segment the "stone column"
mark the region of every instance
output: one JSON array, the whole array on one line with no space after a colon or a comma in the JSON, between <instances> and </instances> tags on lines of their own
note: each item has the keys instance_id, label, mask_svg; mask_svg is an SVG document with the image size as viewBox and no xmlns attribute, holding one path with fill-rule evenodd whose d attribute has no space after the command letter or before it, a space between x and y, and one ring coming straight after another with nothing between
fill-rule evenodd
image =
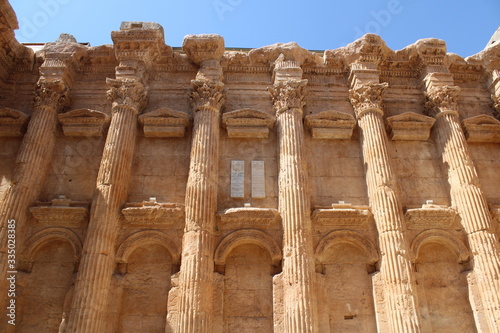
<instances>
[{"instance_id":1,"label":"stone column","mask_svg":"<svg viewBox=\"0 0 500 333\"><path fill-rule=\"evenodd\" d=\"M215 216L217 209L218 172L219 154L219 127L221 109L224 103L222 76L222 69L219 62L224 50L224 42L221 36L213 35L187 36L182 47L194 63L200 64L200 69L195 80L191 81L192 87L191 97L194 113L194 121L189 173L186 191L186 217L183 242L181 267L179 279L180 294L179 298L178 319L176 331L183 333L212 333L212 317L214 285L214 246Z\"/></svg>"},{"instance_id":2,"label":"stone column","mask_svg":"<svg viewBox=\"0 0 500 333\"><path fill-rule=\"evenodd\" d=\"M108 92L108 97L113 101L112 112L112 117L98 174L96 190L92 207L90 220L83 248L83 253L75 287L75 292L68 324L68 332L85 332L89 333L102 332L105 325L105 318L112 275L115 268L115 245L119 227L120 206L126 201L129 183L137 129L137 117L146 104L147 100L146 90L138 79L125 79L121 80L107 79L107 83L111 88Z\"/></svg>"},{"instance_id":3,"label":"stone column","mask_svg":"<svg viewBox=\"0 0 500 333\"><path fill-rule=\"evenodd\" d=\"M378 231L381 256L380 269L381 278L385 289L386 311L390 324L391 332L420 332L420 325L417 301L415 297L416 291L407 242L404 236L404 217L402 207L397 194L396 178L392 168L388 150L388 141L383 119L382 100L382 93L387 87L386 83L378 83L364 82L353 75L350 93L350 99L355 111L361 131L363 157L366 168L366 178L370 205Z\"/></svg>"},{"instance_id":4,"label":"stone column","mask_svg":"<svg viewBox=\"0 0 500 333\"><path fill-rule=\"evenodd\" d=\"M282 70L286 71L292 62L282 62L275 65L275 84L270 90L272 96L277 117L279 148L279 209L283 223L283 271L282 275L284 300L284 332L318 332L318 318L315 294L315 272L310 203L305 154L303 119L303 111L305 94L304 90L308 81L300 79L302 71L298 65L294 66L295 72L299 72L295 80L281 79L287 75L280 75Z\"/></svg>"},{"instance_id":5,"label":"stone column","mask_svg":"<svg viewBox=\"0 0 500 333\"><path fill-rule=\"evenodd\" d=\"M17 254L21 249L21 245L27 230L27 219L28 209L39 196L54 150L58 120L58 112L69 104L69 89L62 79L47 79L41 78L37 84L34 110L16 160L16 168L12 179L0 203L0 222L1 226L0 239L1 252L0 263L0 290L6 291L6 277L7 271L16 271L15 267L10 266L7 260L7 220L16 220L16 244ZM2 292L0 296L2 306L8 292Z\"/></svg>"},{"instance_id":6,"label":"stone column","mask_svg":"<svg viewBox=\"0 0 500 333\"><path fill-rule=\"evenodd\" d=\"M458 212L461 218L461 222L467 235L469 246L473 255L473 272L479 294L480 301L488 323L489 332L500 332L500 257L497 239L486 199L480 187L477 172L467 146L466 139L461 127L457 105L457 97L461 88L456 86L444 84L437 76L431 73L424 80L426 98L427 98L426 108L429 114L435 117L436 142L448 172L448 179L450 186L452 205ZM451 76L445 82L452 82Z\"/></svg>"}]
</instances>

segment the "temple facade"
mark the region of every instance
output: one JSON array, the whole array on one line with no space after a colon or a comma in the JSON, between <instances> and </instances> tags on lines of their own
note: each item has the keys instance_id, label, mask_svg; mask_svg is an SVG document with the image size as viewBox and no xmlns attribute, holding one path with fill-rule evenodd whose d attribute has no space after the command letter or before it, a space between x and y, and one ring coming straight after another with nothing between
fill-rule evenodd
<instances>
[{"instance_id":1,"label":"temple facade","mask_svg":"<svg viewBox=\"0 0 500 333\"><path fill-rule=\"evenodd\" d=\"M36 50L15 40L16 17L7 0L2 0L0 22L0 291L1 332L113 333L118 332L206 333L219 332L299 333L314 332L500 332L500 44L494 43L468 59L447 52L444 41L426 38L395 52L378 35L368 34L344 47L320 52L305 50L293 42L246 50L226 48L220 35L188 35L179 49L166 45L161 25L149 22L123 22L119 30L111 32L113 44L92 47L66 34Z\"/></svg>"}]
</instances>

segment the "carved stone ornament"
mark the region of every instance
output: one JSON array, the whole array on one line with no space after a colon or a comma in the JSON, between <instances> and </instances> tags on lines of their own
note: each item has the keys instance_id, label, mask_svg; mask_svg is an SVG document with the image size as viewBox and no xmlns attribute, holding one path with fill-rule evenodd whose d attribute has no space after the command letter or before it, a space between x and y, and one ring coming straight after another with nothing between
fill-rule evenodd
<instances>
[{"instance_id":1,"label":"carved stone ornament","mask_svg":"<svg viewBox=\"0 0 500 333\"><path fill-rule=\"evenodd\" d=\"M460 92L460 88L457 86L444 85L442 86L433 86L428 89L425 93L426 99L425 107L426 111L429 116L436 116L444 112L450 112L457 113L457 103L458 95Z\"/></svg>"},{"instance_id":2,"label":"carved stone ornament","mask_svg":"<svg viewBox=\"0 0 500 333\"><path fill-rule=\"evenodd\" d=\"M40 202L35 206L29 208L30 211L39 225L47 227L63 227L78 228L84 226L88 220L88 203L83 202L73 201L62 196L58 199L53 199L50 203Z\"/></svg>"},{"instance_id":3,"label":"carved stone ornament","mask_svg":"<svg viewBox=\"0 0 500 333\"><path fill-rule=\"evenodd\" d=\"M388 83L376 83L368 82L370 83L360 84L350 89L350 100L358 118L362 116L365 112L371 110L376 109L382 112L382 96L385 90L388 86Z\"/></svg>"},{"instance_id":4,"label":"carved stone ornament","mask_svg":"<svg viewBox=\"0 0 500 333\"><path fill-rule=\"evenodd\" d=\"M357 206L345 203L337 203L339 204L334 204L330 207L318 207L313 211L312 218L314 225L332 226L341 227L348 227L358 229L365 229L369 220L372 216L372 214L368 206Z\"/></svg>"},{"instance_id":5,"label":"carved stone ornament","mask_svg":"<svg viewBox=\"0 0 500 333\"><path fill-rule=\"evenodd\" d=\"M353 133L353 130L356 124L356 121L352 115L346 113L335 111L324 111L317 114L305 116L305 122L306 128L310 129L313 139L342 139L347 140L351 138Z\"/></svg>"},{"instance_id":6,"label":"carved stone ornament","mask_svg":"<svg viewBox=\"0 0 500 333\"><path fill-rule=\"evenodd\" d=\"M387 118L387 130L392 141L393 140L408 140L423 141L428 140L432 126L435 122L434 118L411 112L405 112L405 113Z\"/></svg>"},{"instance_id":7,"label":"carved stone ornament","mask_svg":"<svg viewBox=\"0 0 500 333\"><path fill-rule=\"evenodd\" d=\"M143 125L144 137L184 137L186 128L190 123L190 117L186 113L165 108L162 108L157 110L143 114L139 116L139 122Z\"/></svg>"},{"instance_id":8,"label":"carved stone ornament","mask_svg":"<svg viewBox=\"0 0 500 333\"><path fill-rule=\"evenodd\" d=\"M440 228L450 228L453 224L457 218L457 214L455 210L446 206L437 205L431 204L425 204L420 208L408 209L405 214L406 219L408 228L413 229Z\"/></svg>"},{"instance_id":9,"label":"carved stone ornament","mask_svg":"<svg viewBox=\"0 0 500 333\"><path fill-rule=\"evenodd\" d=\"M276 119L273 117L263 112L252 109L242 109L224 113L222 116L222 120L223 126L227 128L228 137L233 138L268 138L270 129L274 126Z\"/></svg>"},{"instance_id":10,"label":"carved stone ornament","mask_svg":"<svg viewBox=\"0 0 500 333\"><path fill-rule=\"evenodd\" d=\"M236 208L227 209L219 214L222 229L231 229L235 228L259 226L270 227L278 226L280 220L281 220L279 212L275 209L269 208L243 207Z\"/></svg>"},{"instance_id":11,"label":"carved stone ornament","mask_svg":"<svg viewBox=\"0 0 500 333\"><path fill-rule=\"evenodd\" d=\"M500 142L500 121L491 116L487 115L479 115L464 120L462 124L468 142L489 142L496 143Z\"/></svg>"},{"instance_id":12,"label":"carved stone ornament","mask_svg":"<svg viewBox=\"0 0 500 333\"><path fill-rule=\"evenodd\" d=\"M21 137L24 133L28 122L29 116L20 111L14 109L8 108L2 108L0 111L0 137Z\"/></svg>"},{"instance_id":13,"label":"carved stone ornament","mask_svg":"<svg viewBox=\"0 0 500 333\"><path fill-rule=\"evenodd\" d=\"M59 79L52 79L48 80L39 80L37 84L36 90L35 103L35 107L44 106L50 107L57 112L61 111L66 107L70 105L69 93L69 89L63 81Z\"/></svg>"},{"instance_id":14,"label":"carved stone ornament","mask_svg":"<svg viewBox=\"0 0 500 333\"><path fill-rule=\"evenodd\" d=\"M110 123L110 117L103 112L87 109L80 109L74 110L65 113L59 114L59 120L62 126L63 132L65 136L87 136L98 137L102 136L105 128Z\"/></svg>"},{"instance_id":15,"label":"carved stone ornament","mask_svg":"<svg viewBox=\"0 0 500 333\"><path fill-rule=\"evenodd\" d=\"M113 109L121 105L126 105L132 108L138 112L141 112L147 104L148 100L147 90L144 86L139 80L135 79L115 79L107 78L106 82L110 88L107 93L108 99L112 101Z\"/></svg>"},{"instance_id":16,"label":"carved stone ornament","mask_svg":"<svg viewBox=\"0 0 500 333\"><path fill-rule=\"evenodd\" d=\"M181 228L185 218L185 212L184 205L173 203L159 203L153 197L150 200L139 203L127 203L122 211L126 224L135 226L155 228Z\"/></svg>"},{"instance_id":17,"label":"carved stone ornament","mask_svg":"<svg viewBox=\"0 0 500 333\"><path fill-rule=\"evenodd\" d=\"M298 109L302 110L305 105L305 88L307 84L308 80L288 80L275 83L273 87L269 88L270 93L273 100L275 110L277 114L284 112L290 109Z\"/></svg>"},{"instance_id":18,"label":"carved stone ornament","mask_svg":"<svg viewBox=\"0 0 500 333\"><path fill-rule=\"evenodd\" d=\"M496 118L500 120L500 96L499 96L492 94L491 97L493 101L494 115Z\"/></svg>"},{"instance_id":19,"label":"carved stone ornament","mask_svg":"<svg viewBox=\"0 0 500 333\"><path fill-rule=\"evenodd\" d=\"M194 111L198 111L203 109L207 109L218 112L220 111L225 102L224 89L224 85L221 81L201 80L191 80L192 90L190 96Z\"/></svg>"}]
</instances>

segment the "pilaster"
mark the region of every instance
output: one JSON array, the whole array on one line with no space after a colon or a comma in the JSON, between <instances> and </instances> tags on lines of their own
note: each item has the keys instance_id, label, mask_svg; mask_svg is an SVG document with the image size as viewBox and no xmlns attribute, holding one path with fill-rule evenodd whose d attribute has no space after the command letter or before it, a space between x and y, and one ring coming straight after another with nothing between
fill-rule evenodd
<instances>
[{"instance_id":1,"label":"pilaster","mask_svg":"<svg viewBox=\"0 0 500 333\"><path fill-rule=\"evenodd\" d=\"M414 278L410 259L408 242L405 238L404 216L397 190L396 178L391 161L388 146L388 140L383 117L382 95L389 84L379 82L379 76L377 68L381 46L379 41L372 35L366 35L366 40L361 42L366 44L356 61L351 64L350 79L350 100L356 114L361 132L361 138L363 157L366 168L366 177L369 201L378 232L381 257L380 264L380 273L377 277L378 284L381 284L385 292L385 312L388 318L391 332L421 332L421 327Z\"/></svg>"},{"instance_id":2,"label":"pilaster","mask_svg":"<svg viewBox=\"0 0 500 333\"><path fill-rule=\"evenodd\" d=\"M420 56L425 65L427 70L423 79L423 88L426 99L425 107L428 114L436 118L435 128L437 145L448 173L452 205L459 213L462 225L467 235L468 241L473 257L473 278L468 280L477 282L476 286L469 286L471 290L477 290L478 295L474 295L474 299L479 298L485 316L475 316L476 320L480 317L487 317L488 332L500 332L500 255L498 249L498 239L494 232L494 228L486 199L481 189L476 169L468 148L465 135L460 124L458 108L458 97L461 89L453 84L453 79L446 67L442 66L438 68L429 65L424 51L432 47L424 44L419 50ZM493 96L496 97L497 85L495 78L492 84ZM477 322L477 327L483 327L482 323Z\"/></svg>"},{"instance_id":3,"label":"pilaster","mask_svg":"<svg viewBox=\"0 0 500 333\"><path fill-rule=\"evenodd\" d=\"M225 101L220 60L224 51L224 39L217 35L190 35L185 38L183 45L184 50L191 60L200 66L196 79L191 82L191 91L190 96L194 113L194 122L189 173L186 191L186 217L183 240L181 268L179 278L179 295L177 323L170 323L176 332L188 333L213 332L221 329L214 327L214 321L212 312L216 285L216 280L214 275L215 225L215 219L217 208L217 186L218 174L220 113Z\"/></svg>"},{"instance_id":4,"label":"pilaster","mask_svg":"<svg viewBox=\"0 0 500 333\"><path fill-rule=\"evenodd\" d=\"M78 274L68 322L68 332L105 332L112 277L115 267L115 257L116 239L118 234L120 209L127 199L136 137L138 116L147 105L147 88L144 83L147 69L155 59L157 47L163 43L163 29L159 25L138 22L134 25L124 22L120 30L112 33L116 54L121 63L116 70L116 79L108 78L106 82L110 88L107 94L112 103L112 116L98 174L97 184L92 205L89 224L83 248L83 253ZM122 51L127 48L127 52Z\"/></svg>"},{"instance_id":5,"label":"pilaster","mask_svg":"<svg viewBox=\"0 0 500 333\"><path fill-rule=\"evenodd\" d=\"M282 274L284 323L283 332L318 332L318 316L316 300L316 273L315 273L310 204L305 153L303 118L307 80L302 80L302 70L298 61L284 59L283 53L274 64L274 85L270 90L276 113L278 128L279 152L279 210L282 218L283 228L283 270Z\"/></svg>"}]
</instances>

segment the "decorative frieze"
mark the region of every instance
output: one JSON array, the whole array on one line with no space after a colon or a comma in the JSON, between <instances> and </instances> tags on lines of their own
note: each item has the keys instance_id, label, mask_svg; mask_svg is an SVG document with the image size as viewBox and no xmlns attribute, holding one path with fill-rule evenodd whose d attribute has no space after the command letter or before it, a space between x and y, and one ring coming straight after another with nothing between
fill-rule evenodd
<instances>
[{"instance_id":1,"label":"decorative frieze","mask_svg":"<svg viewBox=\"0 0 500 333\"><path fill-rule=\"evenodd\" d=\"M67 136L101 137L103 134L110 121L110 117L104 113L99 111L87 109L79 109L77 110L73 110L65 113L59 114L59 122L61 123L64 135Z\"/></svg>"},{"instance_id":2,"label":"decorative frieze","mask_svg":"<svg viewBox=\"0 0 500 333\"><path fill-rule=\"evenodd\" d=\"M227 209L220 213L219 214L222 229L247 228L260 226L261 227L272 227L276 228L281 220L279 212L275 209L269 208L243 207L236 208Z\"/></svg>"},{"instance_id":3,"label":"decorative frieze","mask_svg":"<svg viewBox=\"0 0 500 333\"><path fill-rule=\"evenodd\" d=\"M458 216L455 210L447 206L429 204L425 204L420 208L414 208L406 210L405 216L408 228L413 229L447 228L451 228L455 222Z\"/></svg>"},{"instance_id":4,"label":"decorative frieze","mask_svg":"<svg viewBox=\"0 0 500 333\"><path fill-rule=\"evenodd\" d=\"M305 125L311 132L313 139L334 139L347 140L351 138L353 133L354 128L356 125L356 121L352 115L343 112L335 111L324 111L317 114L305 116Z\"/></svg>"},{"instance_id":5,"label":"decorative frieze","mask_svg":"<svg viewBox=\"0 0 500 333\"><path fill-rule=\"evenodd\" d=\"M139 120L143 127L144 136L149 137L184 137L186 129L189 125L192 119L185 112L175 111L168 108L162 108L157 110L140 115Z\"/></svg>"},{"instance_id":6,"label":"decorative frieze","mask_svg":"<svg viewBox=\"0 0 500 333\"><path fill-rule=\"evenodd\" d=\"M127 203L121 211L125 219L126 224L134 226L152 228L182 228L185 216L184 205L173 203L158 203L155 198L151 198L150 200L139 203Z\"/></svg>"},{"instance_id":7,"label":"decorative frieze","mask_svg":"<svg viewBox=\"0 0 500 333\"><path fill-rule=\"evenodd\" d=\"M29 116L22 112L14 109L8 108L2 108L0 111L0 137L22 137L26 130L26 126L28 122Z\"/></svg>"},{"instance_id":8,"label":"decorative frieze","mask_svg":"<svg viewBox=\"0 0 500 333\"><path fill-rule=\"evenodd\" d=\"M250 109L242 109L224 113L222 116L222 123L227 131L228 137L233 138L257 138L259 139L268 138L270 129L272 129L276 121L275 118L261 111Z\"/></svg>"},{"instance_id":9,"label":"decorative frieze","mask_svg":"<svg viewBox=\"0 0 500 333\"><path fill-rule=\"evenodd\" d=\"M368 206L359 206L342 203L337 204L332 204L332 206L328 208L318 208L313 211L312 218L314 225L319 225L330 226L338 228L366 229L369 221L372 217L372 214Z\"/></svg>"},{"instance_id":10,"label":"decorative frieze","mask_svg":"<svg viewBox=\"0 0 500 333\"><path fill-rule=\"evenodd\" d=\"M491 116L487 115L479 115L469 118L462 121L462 126L463 126L465 135L468 142L487 142L500 143L500 121Z\"/></svg>"},{"instance_id":11,"label":"decorative frieze","mask_svg":"<svg viewBox=\"0 0 500 333\"><path fill-rule=\"evenodd\" d=\"M51 203L37 203L37 205L29 208L30 211L39 225L46 227L60 227L79 228L84 226L88 220L88 203L73 201L62 196L60 198L51 200Z\"/></svg>"},{"instance_id":12,"label":"decorative frieze","mask_svg":"<svg viewBox=\"0 0 500 333\"><path fill-rule=\"evenodd\" d=\"M435 122L434 118L411 112L406 112L399 115L393 116L386 119L387 126L386 127L391 140L404 140L425 141L429 138L431 129Z\"/></svg>"}]
</instances>

